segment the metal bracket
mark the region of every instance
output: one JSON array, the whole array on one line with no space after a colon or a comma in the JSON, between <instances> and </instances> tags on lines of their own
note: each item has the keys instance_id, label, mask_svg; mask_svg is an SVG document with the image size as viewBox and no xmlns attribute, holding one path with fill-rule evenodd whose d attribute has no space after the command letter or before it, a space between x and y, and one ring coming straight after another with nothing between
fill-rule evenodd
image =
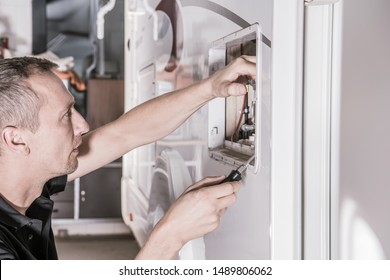
<instances>
[{"instance_id":1,"label":"metal bracket","mask_svg":"<svg viewBox=\"0 0 390 280\"><path fill-rule=\"evenodd\" d=\"M304 0L305 4L305 6L309 6L322 5L328 5L333 4L339 1L340 0Z\"/></svg>"}]
</instances>

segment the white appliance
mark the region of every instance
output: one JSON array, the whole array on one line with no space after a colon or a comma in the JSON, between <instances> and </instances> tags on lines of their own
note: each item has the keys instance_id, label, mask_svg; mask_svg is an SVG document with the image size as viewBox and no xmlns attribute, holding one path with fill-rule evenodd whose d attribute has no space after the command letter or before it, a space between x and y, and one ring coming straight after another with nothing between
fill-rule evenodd
<instances>
[{"instance_id":1,"label":"white appliance","mask_svg":"<svg viewBox=\"0 0 390 280\"><path fill-rule=\"evenodd\" d=\"M245 179L245 185L239 195L238 203L223 217L221 226L214 232L204 237L204 244L200 245L194 252L205 250L203 257L192 258L240 258L249 259L270 257L269 215L270 197L270 146L271 112L270 73L272 29L272 1L127 1L125 6L126 16L126 37L128 47L126 53L126 110L143 101L171 90L180 88L208 76L210 72L226 64L225 53L229 53L232 59L240 55L235 48L244 45L244 53L257 55L260 66L256 86L251 88L249 107L256 107L256 115L252 112L250 116L255 122L260 135L253 135L252 148L249 143L244 150L224 153L215 148L229 142L226 146L246 146L232 141L224 141L232 132L225 132L224 124L219 121L228 117L227 122L235 123L237 118L229 118L230 112L236 113L244 100L231 100L230 109L225 112L225 99L220 99L214 101L197 112L179 129L161 141L133 151L124 157L123 182L122 186L125 202L123 206L124 219L142 246L151 223L148 219L151 198L158 189L150 180L156 172L155 159L168 146L182 155L194 182L206 176L227 174L254 153L258 153L258 159L250 168ZM248 8L256 12L248 14ZM181 172L178 168L172 172Z\"/></svg>"},{"instance_id":2,"label":"white appliance","mask_svg":"<svg viewBox=\"0 0 390 280\"><path fill-rule=\"evenodd\" d=\"M227 174L252 154L257 154L256 160L248 170L236 204L227 211L219 228L204 237L198 251L203 251L205 259L319 259L390 258L390 220L386 218L389 193L386 161L389 149L386 145L390 132L387 128L388 80L390 70L389 36L386 30L390 8L388 1L340 0L263 0L259 1L237 0L129 0L125 2L126 37L126 111L144 101L169 91L180 88L206 77L241 53L256 54L258 69L257 80L248 85L248 102L239 98L217 99L202 108L173 133L162 140L131 152L124 157L122 185L122 212L124 221L132 230L139 243L143 245L152 224L150 220L150 200L156 187L153 176L158 168L158 156L172 150L180 154L187 168L167 176L180 176L188 171L193 182L209 175ZM243 104L249 107L248 120L249 134L237 134L236 128ZM204 258L189 253L185 258Z\"/></svg>"}]
</instances>

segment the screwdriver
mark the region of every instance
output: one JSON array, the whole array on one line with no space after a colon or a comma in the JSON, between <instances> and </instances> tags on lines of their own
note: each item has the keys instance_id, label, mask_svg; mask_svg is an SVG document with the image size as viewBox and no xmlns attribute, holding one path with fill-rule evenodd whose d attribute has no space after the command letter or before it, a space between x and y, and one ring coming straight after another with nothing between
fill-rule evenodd
<instances>
[{"instance_id":1,"label":"screwdriver","mask_svg":"<svg viewBox=\"0 0 390 280\"><path fill-rule=\"evenodd\" d=\"M231 172L221 183L236 181L242 180L240 179L242 178L241 176L243 172L247 169L250 163L254 160L255 156L254 154L252 157L250 157L248 161L241 165L236 169L231 171Z\"/></svg>"}]
</instances>

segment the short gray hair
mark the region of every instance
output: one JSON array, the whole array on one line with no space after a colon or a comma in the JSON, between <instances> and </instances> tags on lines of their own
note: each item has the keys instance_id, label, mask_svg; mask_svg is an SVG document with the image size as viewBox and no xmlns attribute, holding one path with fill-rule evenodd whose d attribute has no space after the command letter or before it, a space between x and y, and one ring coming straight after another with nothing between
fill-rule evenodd
<instances>
[{"instance_id":1,"label":"short gray hair","mask_svg":"<svg viewBox=\"0 0 390 280\"><path fill-rule=\"evenodd\" d=\"M32 75L39 74L52 73L52 70L57 67L57 65L45 59L30 57L19 57L10 59L0 60L0 129L10 125L22 128L26 128L35 133L39 126L39 112L42 102L39 97L30 86L28 80Z\"/></svg>"}]
</instances>

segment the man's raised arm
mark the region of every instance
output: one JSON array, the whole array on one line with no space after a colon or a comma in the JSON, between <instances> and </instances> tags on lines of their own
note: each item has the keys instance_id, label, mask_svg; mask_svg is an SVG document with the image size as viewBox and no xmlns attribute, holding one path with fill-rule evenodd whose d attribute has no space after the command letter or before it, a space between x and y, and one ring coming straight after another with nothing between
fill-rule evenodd
<instances>
[{"instance_id":1,"label":"man's raised arm","mask_svg":"<svg viewBox=\"0 0 390 280\"><path fill-rule=\"evenodd\" d=\"M150 100L134 108L126 113L116 120L89 133L84 135L82 144L79 149L80 152L78 158L79 164L75 172L69 175L68 180L70 181L89 173L120 157L136 147L153 142L169 134L182 124L188 117L210 100L216 97L225 97L242 95L246 93L246 89L244 85L236 81L239 77L244 76L255 78L256 72L255 57L247 56L242 56L224 68L218 71L208 78L183 89L178 90L158 97Z\"/></svg>"}]
</instances>

